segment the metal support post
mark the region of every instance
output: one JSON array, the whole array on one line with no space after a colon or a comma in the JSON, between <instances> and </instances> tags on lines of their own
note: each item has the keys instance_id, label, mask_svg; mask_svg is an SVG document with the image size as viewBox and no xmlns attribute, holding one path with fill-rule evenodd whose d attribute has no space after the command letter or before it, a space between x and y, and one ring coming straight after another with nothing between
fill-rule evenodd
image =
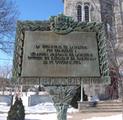
<instances>
[{"instance_id":1,"label":"metal support post","mask_svg":"<svg viewBox=\"0 0 123 120\"><path fill-rule=\"evenodd\" d=\"M83 102L83 80L81 80L81 98L80 102Z\"/></svg>"}]
</instances>

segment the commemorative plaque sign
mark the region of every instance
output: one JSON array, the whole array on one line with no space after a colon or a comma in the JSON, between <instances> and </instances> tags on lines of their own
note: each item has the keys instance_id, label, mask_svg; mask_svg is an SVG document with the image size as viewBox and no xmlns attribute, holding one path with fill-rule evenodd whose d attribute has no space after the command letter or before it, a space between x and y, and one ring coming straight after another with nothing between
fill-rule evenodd
<instances>
[{"instance_id":1,"label":"commemorative plaque sign","mask_svg":"<svg viewBox=\"0 0 123 120\"><path fill-rule=\"evenodd\" d=\"M97 44L96 33L94 32L72 32L66 35L59 35L55 33L51 32L29 31L25 31L24 48L23 60L22 67L22 76L25 77L53 77L83 77L96 77L94 76L99 77L100 75L98 55L98 49Z\"/></svg>"},{"instance_id":2,"label":"commemorative plaque sign","mask_svg":"<svg viewBox=\"0 0 123 120\"><path fill-rule=\"evenodd\" d=\"M57 116L58 120L67 120L66 114L67 116L67 109L72 99L76 92L76 90L81 84L81 98L83 98L83 84L89 81L95 82L99 82L99 83L107 81L109 77L109 71L107 55L106 46L106 38L104 29L103 24L99 23L84 23L74 22L71 17L69 17L62 15L55 16L50 19L50 21L19 21L17 24L16 40L14 60L14 65L13 76L16 80L18 78L20 83L24 85L28 85L29 84L34 85L35 83L39 85L42 84L49 90L50 96L51 94L58 114Z\"/></svg>"},{"instance_id":3,"label":"commemorative plaque sign","mask_svg":"<svg viewBox=\"0 0 123 120\"><path fill-rule=\"evenodd\" d=\"M92 79L97 82L102 82L108 80L109 72L108 61L107 57L106 44L106 38L104 29L103 24L99 23L82 23L74 22L71 17L67 17L63 15L58 15L60 16L53 17L48 21L18 21L17 25L16 40L15 52L14 59L14 64L13 77L18 78L24 78L24 81L28 80L33 78L34 81L39 80L44 84L62 84L66 85L71 84L80 84L80 79L83 79L84 83ZM103 77L103 81L102 80Z\"/></svg>"}]
</instances>

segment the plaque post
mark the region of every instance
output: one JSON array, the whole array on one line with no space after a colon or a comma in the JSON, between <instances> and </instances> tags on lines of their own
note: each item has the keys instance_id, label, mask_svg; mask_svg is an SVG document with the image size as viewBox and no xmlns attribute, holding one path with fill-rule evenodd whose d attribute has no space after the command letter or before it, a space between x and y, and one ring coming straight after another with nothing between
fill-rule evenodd
<instances>
[{"instance_id":1,"label":"plaque post","mask_svg":"<svg viewBox=\"0 0 123 120\"><path fill-rule=\"evenodd\" d=\"M81 78L81 98L80 102L83 102L83 80Z\"/></svg>"},{"instance_id":2,"label":"plaque post","mask_svg":"<svg viewBox=\"0 0 123 120\"><path fill-rule=\"evenodd\" d=\"M49 88L49 92L52 97L54 104L56 104L56 108L58 113L58 120L66 120L68 106L76 92L76 88L79 86L74 83L70 83L69 78L68 81L64 80L60 80L61 79L69 77L73 78L77 78L81 76L80 80L81 82L81 98L80 102L83 102L83 83L86 83L81 79L86 77L93 78L98 78L109 77L109 66L106 47L106 36L104 26L102 23L87 23L89 22L79 23L75 22L71 17L64 16L63 14L51 17L50 21L44 21L46 22L40 21L37 22L33 21L23 21L25 22L18 21L17 26L16 45L14 59L14 67L13 74L15 78L22 77L27 78L31 78L31 84L36 84L33 82L33 78L43 77L43 78L47 77L51 79L43 80L47 83L46 88ZM59 80L62 82L55 83ZM54 80L54 78L58 78L58 80ZM67 82L70 84L72 85L68 85ZM102 82L104 80L100 79ZM52 84L47 84L50 83ZM80 86L80 81L79 84Z\"/></svg>"},{"instance_id":3,"label":"plaque post","mask_svg":"<svg viewBox=\"0 0 123 120\"><path fill-rule=\"evenodd\" d=\"M76 93L77 86L66 86L68 85L64 86L61 85L57 86L47 86L46 89L50 94L52 97L52 99L54 103L55 109L56 107L57 116L57 120L67 120L67 111L70 103L73 97ZM52 92L52 93L50 92L51 90Z\"/></svg>"},{"instance_id":4,"label":"plaque post","mask_svg":"<svg viewBox=\"0 0 123 120\"><path fill-rule=\"evenodd\" d=\"M69 106L70 105L66 103L60 104L62 103L57 103L56 105L55 103L55 107L57 112L57 119L60 120L67 120L67 111Z\"/></svg>"}]
</instances>

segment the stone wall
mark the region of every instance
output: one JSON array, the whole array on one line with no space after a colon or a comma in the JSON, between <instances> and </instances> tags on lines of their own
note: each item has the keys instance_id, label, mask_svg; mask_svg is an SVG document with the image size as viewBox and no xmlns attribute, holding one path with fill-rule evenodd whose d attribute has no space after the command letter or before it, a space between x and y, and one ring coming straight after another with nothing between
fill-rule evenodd
<instances>
[{"instance_id":1,"label":"stone wall","mask_svg":"<svg viewBox=\"0 0 123 120\"><path fill-rule=\"evenodd\" d=\"M90 20L92 21L101 22L100 6L99 0L92 0L94 1L90 0L64 0L64 13L66 16L70 16L74 18L75 21L77 21L77 5L79 4L83 6L81 7L84 7L84 3L90 3ZM84 15L83 9L82 11L82 15Z\"/></svg>"},{"instance_id":2,"label":"stone wall","mask_svg":"<svg viewBox=\"0 0 123 120\"><path fill-rule=\"evenodd\" d=\"M113 54L111 46L113 45L114 48L118 47L117 57L121 60L118 62L122 62L123 60L123 41L123 8L122 10L123 4L121 0L64 0L64 13L66 16L70 16L74 18L75 21L77 21L77 4L79 4L83 6L86 2L90 3L90 15L91 21L99 22L103 22L105 24L105 28L107 35L107 43L109 50L108 48L109 54L109 60L111 64L114 62L116 56L114 56L114 52ZM94 92L96 92L95 89L100 88L99 93L100 94L104 93L105 89L105 87L100 85L97 86L101 86L96 88L96 84L95 86L88 87L88 85L86 85L85 88L88 95L92 95L99 94ZM88 88L94 89L93 90L93 92L89 93L89 89ZM110 46L109 43L113 44ZM82 14L84 14L83 12L82 10Z\"/></svg>"}]
</instances>

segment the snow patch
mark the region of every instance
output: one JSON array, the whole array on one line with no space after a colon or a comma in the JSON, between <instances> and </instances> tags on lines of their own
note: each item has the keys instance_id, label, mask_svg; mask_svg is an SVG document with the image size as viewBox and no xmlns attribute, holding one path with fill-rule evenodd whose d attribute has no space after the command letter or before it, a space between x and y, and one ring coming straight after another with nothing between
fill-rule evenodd
<instances>
[{"instance_id":1,"label":"snow patch","mask_svg":"<svg viewBox=\"0 0 123 120\"><path fill-rule=\"evenodd\" d=\"M122 115L120 114L118 115L116 115L104 117L93 117L89 119L84 119L85 120L122 120ZM83 120L83 119L82 119L82 120Z\"/></svg>"}]
</instances>

